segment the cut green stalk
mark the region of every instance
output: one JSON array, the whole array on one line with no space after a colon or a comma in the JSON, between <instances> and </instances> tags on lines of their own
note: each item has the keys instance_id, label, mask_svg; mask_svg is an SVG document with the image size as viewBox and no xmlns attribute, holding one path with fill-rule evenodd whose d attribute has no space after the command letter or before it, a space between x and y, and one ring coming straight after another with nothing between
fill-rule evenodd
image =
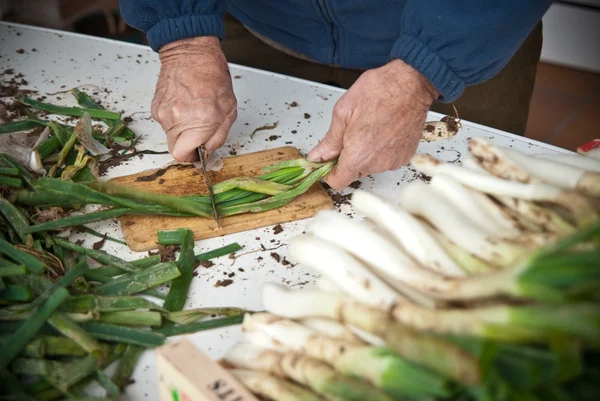
<instances>
[{"instance_id":1,"label":"cut green stalk","mask_svg":"<svg viewBox=\"0 0 600 401\"><path fill-rule=\"evenodd\" d=\"M23 181L19 178L15 177L11 177L1 176L0 174L0 186L7 186L12 188L17 189L23 188Z\"/></svg>"},{"instance_id":2,"label":"cut green stalk","mask_svg":"<svg viewBox=\"0 0 600 401\"><path fill-rule=\"evenodd\" d=\"M137 345L148 348L153 348L162 345L164 342L165 337L163 334L152 331L114 325L98 322L86 322L81 325L86 331L96 338L106 341Z\"/></svg>"},{"instance_id":3,"label":"cut green stalk","mask_svg":"<svg viewBox=\"0 0 600 401\"><path fill-rule=\"evenodd\" d=\"M23 265L13 265L11 266L0 266L0 277L5 277L9 276L22 275L27 274L27 268Z\"/></svg>"},{"instance_id":4,"label":"cut green stalk","mask_svg":"<svg viewBox=\"0 0 600 401\"><path fill-rule=\"evenodd\" d=\"M45 122L35 119L22 119L24 120L14 121L3 124L0 125L0 134L9 134L19 132L32 130L41 126L46 126Z\"/></svg>"},{"instance_id":5,"label":"cut green stalk","mask_svg":"<svg viewBox=\"0 0 600 401\"><path fill-rule=\"evenodd\" d=\"M91 117L95 118L113 120L119 120L121 117L120 113L94 109L74 107L58 106L37 101L27 97L23 97L19 100L25 105L46 111L52 114L75 116L83 116L87 112Z\"/></svg>"},{"instance_id":6,"label":"cut green stalk","mask_svg":"<svg viewBox=\"0 0 600 401\"><path fill-rule=\"evenodd\" d=\"M96 272L97 269L87 271L84 275L84 277L87 281L101 283L103 284L112 281L112 277L106 276L98 272Z\"/></svg>"},{"instance_id":7,"label":"cut green stalk","mask_svg":"<svg viewBox=\"0 0 600 401\"><path fill-rule=\"evenodd\" d=\"M29 287L20 285L7 285L5 289L0 290L0 299L7 301L12 301L23 302L30 301L33 297L32 293Z\"/></svg>"},{"instance_id":8,"label":"cut green stalk","mask_svg":"<svg viewBox=\"0 0 600 401\"><path fill-rule=\"evenodd\" d=\"M224 208L220 214L222 217L249 212L252 213L258 213L278 208L290 202L300 195L307 191L312 185L326 175L332 169L336 162L328 162L318 169L309 174L306 179L299 184L294 188L283 193L252 203Z\"/></svg>"},{"instance_id":9,"label":"cut green stalk","mask_svg":"<svg viewBox=\"0 0 600 401\"><path fill-rule=\"evenodd\" d=\"M86 226L82 225L76 228L79 230L90 234L91 234L100 238L106 239L106 240L121 244L122 245L127 245L127 243L125 242L101 233Z\"/></svg>"},{"instance_id":10,"label":"cut green stalk","mask_svg":"<svg viewBox=\"0 0 600 401\"><path fill-rule=\"evenodd\" d=\"M187 229L183 228L171 230L158 230L157 233L158 241L160 245L179 245L183 243L186 236Z\"/></svg>"},{"instance_id":11,"label":"cut green stalk","mask_svg":"<svg viewBox=\"0 0 600 401\"><path fill-rule=\"evenodd\" d=\"M100 314L99 321L106 323L127 326L160 326L162 323L162 317L159 312L145 311L117 311L113 312L107 312Z\"/></svg>"},{"instance_id":12,"label":"cut green stalk","mask_svg":"<svg viewBox=\"0 0 600 401\"><path fill-rule=\"evenodd\" d=\"M45 348L45 344L40 338L36 338L27 344L20 355L20 356L24 357L35 358L42 358L46 355ZM2 335L0 338L0 346L6 346L6 343L10 337L9 335Z\"/></svg>"},{"instance_id":13,"label":"cut green stalk","mask_svg":"<svg viewBox=\"0 0 600 401\"><path fill-rule=\"evenodd\" d=\"M83 261L78 262L75 266L68 270L66 274L62 276L59 280L52 284L52 286L46 289L31 304L31 308L34 308L40 305L44 302L59 288L66 288L72 284L75 280L83 275L89 268L85 260L81 260Z\"/></svg>"},{"instance_id":14,"label":"cut green stalk","mask_svg":"<svg viewBox=\"0 0 600 401\"><path fill-rule=\"evenodd\" d=\"M35 313L31 318L24 322L8 341L6 347L2 347L0 351L0 369L5 368L21 351L25 346L38 331L46 321L69 295L68 290L59 287Z\"/></svg>"},{"instance_id":15,"label":"cut green stalk","mask_svg":"<svg viewBox=\"0 0 600 401\"><path fill-rule=\"evenodd\" d=\"M128 208L111 208L111 209L78 215L70 216L60 219L50 221L28 227L26 231L28 233L34 233L46 231L57 230L62 228L78 226L85 224L106 220L126 215L147 214L143 212L137 212Z\"/></svg>"},{"instance_id":16,"label":"cut green stalk","mask_svg":"<svg viewBox=\"0 0 600 401\"><path fill-rule=\"evenodd\" d=\"M62 147L63 146L64 147L72 136L72 134L71 130L66 129L60 124L55 123L57 122L51 121L48 124L53 133L58 139Z\"/></svg>"},{"instance_id":17,"label":"cut green stalk","mask_svg":"<svg viewBox=\"0 0 600 401\"><path fill-rule=\"evenodd\" d=\"M65 312L76 313L86 313L91 311L98 312L106 312L121 311L141 309L146 309L165 312L160 306L141 297L131 296L118 296L112 297L98 296L90 294L85 294L71 297L61 306L61 310Z\"/></svg>"},{"instance_id":18,"label":"cut green stalk","mask_svg":"<svg viewBox=\"0 0 600 401\"><path fill-rule=\"evenodd\" d=\"M174 196L163 194L152 193L138 190L132 191L129 187L120 185L113 182L103 182L97 181L90 184L90 187L109 195L115 195L126 199L140 201L166 207L178 212L186 212L191 214L209 218L213 215L209 210L208 205L200 204L181 197Z\"/></svg>"},{"instance_id":19,"label":"cut green stalk","mask_svg":"<svg viewBox=\"0 0 600 401\"><path fill-rule=\"evenodd\" d=\"M138 271L134 273L122 276L95 288L96 293L102 295L127 295L137 293L167 282L173 280L181 275L175 263L171 262L165 262L143 270Z\"/></svg>"},{"instance_id":20,"label":"cut green stalk","mask_svg":"<svg viewBox=\"0 0 600 401\"><path fill-rule=\"evenodd\" d=\"M242 249L242 246L237 243L232 243L227 245L195 256L195 260L198 262L202 262L223 256L236 252Z\"/></svg>"},{"instance_id":21,"label":"cut green stalk","mask_svg":"<svg viewBox=\"0 0 600 401\"><path fill-rule=\"evenodd\" d=\"M0 215L4 217L5 221L14 229L22 243L29 245L33 243L31 235L26 234L25 231L29 224L28 220L22 211L13 204L6 199L0 197Z\"/></svg>"},{"instance_id":22,"label":"cut green stalk","mask_svg":"<svg viewBox=\"0 0 600 401\"><path fill-rule=\"evenodd\" d=\"M310 317L320 317L334 319L375 335L381 338L402 357L441 375L468 384L476 384L482 380L480 367L478 361L470 355L453 345L425 333L416 332L393 321L385 311L374 309L347 298L340 294L315 291L292 291L281 286L273 284L267 284L263 290L262 300L266 310L272 313L291 319Z\"/></svg>"},{"instance_id":23,"label":"cut green stalk","mask_svg":"<svg viewBox=\"0 0 600 401\"><path fill-rule=\"evenodd\" d=\"M18 162L6 154L0 153L0 160L5 164L11 167L19 169L20 172L19 175L28 185L33 186L36 180L32 173L24 167Z\"/></svg>"},{"instance_id":24,"label":"cut green stalk","mask_svg":"<svg viewBox=\"0 0 600 401\"><path fill-rule=\"evenodd\" d=\"M11 369L14 373L27 375L44 376L48 375L52 370L60 369L61 362L53 361L44 359L26 358L18 358L14 360L11 366Z\"/></svg>"},{"instance_id":25,"label":"cut green stalk","mask_svg":"<svg viewBox=\"0 0 600 401\"><path fill-rule=\"evenodd\" d=\"M99 369L95 372L95 377L99 384L106 390L108 395L113 399L117 399L120 395L120 390L119 388L103 370Z\"/></svg>"},{"instance_id":26,"label":"cut green stalk","mask_svg":"<svg viewBox=\"0 0 600 401\"><path fill-rule=\"evenodd\" d=\"M14 276L10 278L11 283L16 284L25 285L29 287L35 295L40 295L53 286L53 282L43 276L35 274L29 274L22 276Z\"/></svg>"},{"instance_id":27,"label":"cut green stalk","mask_svg":"<svg viewBox=\"0 0 600 401\"><path fill-rule=\"evenodd\" d=\"M136 260L130 261L128 262L141 269L148 268L160 263L160 255L153 255L147 257ZM123 271L117 267L111 266L101 267L93 269L93 272L108 277L112 277L122 275Z\"/></svg>"},{"instance_id":28,"label":"cut green stalk","mask_svg":"<svg viewBox=\"0 0 600 401\"><path fill-rule=\"evenodd\" d=\"M21 250L10 243L0 238L0 253L5 255L9 257L17 262L26 266L32 272L37 274L41 274L45 270L45 266L43 262L38 259L34 256L28 253Z\"/></svg>"},{"instance_id":29,"label":"cut green stalk","mask_svg":"<svg viewBox=\"0 0 600 401\"><path fill-rule=\"evenodd\" d=\"M104 354L104 350L100 343L98 342L76 323L65 314L61 312L56 312L48 319L48 323L59 332L76 343L87 352L99 360Z\"/></svg>"},{"instance_id":30,"label":"cut green stalk","mask_svg":"<svg viewBox=\"0 0 600 401\"><path fill-rule=\"evenodd\" d=\"M65 144L59 153L58 159L54 165L51 168L48 173L48 177L54 177L56 173L63 165L69 153L73 148L77 139L77 135L74 133L72 133L69 139Z\"/></svg>"},{"instance_id":31,"label":"cut green stalk","mask_svg":"<svg viewBox=\"0 0 600 401\"><path fill-rule=\"evenodd\" d=\"M200 308L190 309L166 313L165 318L175 323L182 325L189 324L210 316L212 317L221 316L233 316L242 315L249 311L239 308Z\"/></svg>"},{"instance_id":32,"label":"cut green stalk","mask_svg":"<svg viewBox=\"0 0 600 401\"><path fill-rule=\"evenodd\" d=\"M68 197L56 195L46 191L39 190L37 191L22 190L20 191L16 191L14 195L14 202L21 205L36 206L76 206Z\"/></svg>"},{"instance_id":33,"label":"cut green stalk","mask_svg":"<svg viewBox=\"0 0 600 401\"><path fill-rule=\"evenodd\" d=\"M16 168L12 167L0 167L0 175L13 176L18 177L19 175L20 170Z\"/></svg>"},{"instance_id":34,"label":"cut green stalk","mask_svg":"<svg viewBox=\"0 0 600 401\"><path fill-rule=\"evenodd\" d=\"M245 316L242 314L202 321L190 323L182 325L167 326L152 330L154 332L159 333L165 336L174 336L198 332L201 331L224 327L232 325L236 325L242 322L244 317Z\"/></svg>"},{"instance_id":35,"label":"cut green stalk","mask_svg":"<svg viewBox=\"0 0 600 401\"><path fill-rule=\"evenodd\" d=\"M176 265L180 272L180 276L174 279L171 284L167 297L162 307L170 312L182 310L185 304L193 276L195 265L194 245L193 232L186 228L182 233L180 253Z\"/></svg>"},{"instance_id":36,"label":"cut green stalk","mask_svg":"<svg viewBox=\"0 0 600 401\"><path fill-rule=\"evenodd\" d=\"M129 344L125 350L119 362L116 370L112 377L113 382L122 390L128 385L131 377L139 359L144 349L138 346Z\"/></svg>"},{"instance_id":37,"label":"cut green stalk","mask_svg":"<svg viewBox=\"0 0 600 401\"><path fill-rule=\"evenodd\" d=\"M74 341L67 337L51 336L41 336L34 339L34 343L36 341L43 343L44 355L53 356L83 356L87 355L86 349L84 349Z\"/></svg>"},{"instance_id":38,"label":"cut green stalk","mask_svg":"<svg viewBox=\"0 0 600 401\"><path fill-rule=\"evenodd\" d=\"M216 184L212 186L213 193L217 195L236 188L245 191L269 195L278 195L293 188L290 186L276 183L271 181L248 177L237 177Z\"/></svg>"},{"instance_id":39,"label":"cut green stalk","mask_svg":"<svg viewBox=\"0 0 600 401\"><path fill-rule=\"evenodd\" d=\"M132 273L140 271L140 268L128 262L124 261L119 258L100 250L86 248L57 237L53 237L53 242L61 247L78 253L82 255L87 256L101 263L113 266L119 268L124 271Z\"/></svg>"},{"instance_id":40,"label":"cut green stalk","mask_svg":"<svg viewBox=\"0 0 600 401\"><path fill-rule=\"evenodd\" d=\"M37 149L43 161L48 159L61 149L61 145L59 139L55 136L51 136L43 142L40 145Z\"/></svg>"}]
</instances>

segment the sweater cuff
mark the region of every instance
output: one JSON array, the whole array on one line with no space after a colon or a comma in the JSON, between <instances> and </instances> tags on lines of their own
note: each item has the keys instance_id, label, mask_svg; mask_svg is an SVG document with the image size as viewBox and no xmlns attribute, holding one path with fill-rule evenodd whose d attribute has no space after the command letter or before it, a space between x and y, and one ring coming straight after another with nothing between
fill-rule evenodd
<instances>
[{"instance_id":1,"label":"sweater cuff","mask_svg":"<svg viewBox=\"0 0 600 401\"><path fill-rule=\"evenodd\" d=\"M175 18L170 18L161 20L148 30L147 36L150 47L157 52L162 46L175 41L188 38L204 36L218 36L222 41L225 37L225 30L223 21L221 17L217 15L195 15L191 16L183 16Z\"/></svg>"},{"instance_id":2,"label":"sweater cuff","mask_svg":"<svg viewBox=\"0 0 600 401\"><path fill-rule=\"evenodd\" d=\"M457 99L462 93L465 88L465 83L438 55L432 52L421 42L416 38L406 35L402 35L395 43L389 56L393 59L400 59L411 66L422 74L433 84L440 94L440 100L444 102L449 103Z\"/></svg>"}]
</instances>

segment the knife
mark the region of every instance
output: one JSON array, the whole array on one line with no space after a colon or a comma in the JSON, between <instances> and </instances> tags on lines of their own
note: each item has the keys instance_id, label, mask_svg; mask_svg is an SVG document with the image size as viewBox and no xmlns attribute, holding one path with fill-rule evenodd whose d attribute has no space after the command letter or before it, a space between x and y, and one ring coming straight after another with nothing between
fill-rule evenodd
<instances>
[{"instance_id":1,"label":"knife","mask_svg":"<svg viewBox=\"0 0 600 401\"><path fill-rule=\"evenodd\" d=\"M213 216L217 225L217 228L220 228L216 206L214 200L214 196L212 191L211 184L206 171L206 152L203 145L198 148L198 152L200 163L203 173L206 185L207 185L209 195L213 211Z\"/></svg>"}]
</instances>

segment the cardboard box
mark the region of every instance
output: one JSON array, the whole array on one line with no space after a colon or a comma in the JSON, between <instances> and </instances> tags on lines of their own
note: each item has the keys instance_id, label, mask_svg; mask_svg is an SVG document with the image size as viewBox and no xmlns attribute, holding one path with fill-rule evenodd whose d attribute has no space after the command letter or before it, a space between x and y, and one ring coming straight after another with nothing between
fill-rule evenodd
<instances>
[{"instance_id":1,"label":"cardboard box","mask_svg":"<svg viewBox=\"0 0 600 401\"><path fill-rule=\"evenodd\" d=\"M222 366L203 353L188 340L184 339L164 345L156 350L156 363L158 372L160 401L258 401L258 399L237 380Z\"/></svg>"}]
</instances>

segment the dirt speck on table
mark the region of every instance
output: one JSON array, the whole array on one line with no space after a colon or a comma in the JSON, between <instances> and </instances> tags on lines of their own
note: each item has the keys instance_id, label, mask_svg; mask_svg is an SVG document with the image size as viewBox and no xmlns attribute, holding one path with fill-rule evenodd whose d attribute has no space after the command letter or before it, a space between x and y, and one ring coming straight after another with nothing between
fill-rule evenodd
<instances>
[{"instance_id":1,"label":"dirt speck on table","mask_svg":"<svg viewBox=\"0 0 600 401\"><path fill-rule=\"evenodd\" d=\"M270 255L275 261L279 263L281 259L280 255L279 254L275 252L271 252Z\"/></svg>"},{"instance_id":2,"label":"dirt speck on table","mask_svg":"<svg viewBox=\"0 0 600 401\"><path fill-rule=\"evenodd\" d=\"M304 113L304 118L307 119L311 118L311 115L308 113Z\"/></svg>"},{"instance_id":3,"label":"dirt speck on table","mask_svg":"<svg viewBox=\"0 0 600 401\"><path fill-rule=\"evenodd\" d=\"M361 187L362 183L361 181L357 180L353 182L349 185L350 188L355 189L359 189Z\"/></svg>"},{"instance_id":4,"label":"dirt speck on table","mask_svg":"<svg viewBox=\"0 0 600 401\"><path fill-rule=\"evenodd\" d=\"M284 231L284 230L281 225L282 224L278 224L273 227L273 234L277 235Z\"/></svg>"},{"instance_id":5,"label":"dirt speck on table","mask_svg":"<svg viewBox=\"0 0 600 401\"><path fill-rule=\"evenodd\" d=\"M260 131L269 130L271 130L277 128L279 122L277 120L275 123L268 125L270 124L266 124L255 129L254 130L250 135L251 138L253 138L256 133Z\"/></svg>"},{"instance_id":6,"label":"dirt speck on table","mask_svg":"<svg viewBox=\"0 0 600 401\"><path fill-rule=\"evenodd\" d=\"M223 280L219 280L215 283L215 287L226 287L233 283L233 280L229 279L225 279Z\"/></svg>"}]
</instances>

